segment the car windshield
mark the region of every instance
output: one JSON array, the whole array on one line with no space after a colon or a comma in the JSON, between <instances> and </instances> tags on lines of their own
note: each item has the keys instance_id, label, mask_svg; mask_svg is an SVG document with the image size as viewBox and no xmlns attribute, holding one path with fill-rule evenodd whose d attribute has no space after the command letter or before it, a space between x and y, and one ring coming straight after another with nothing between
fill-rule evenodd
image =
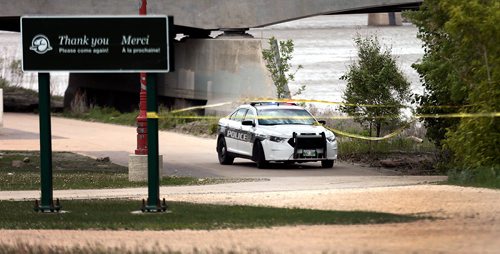
<instances>
[{"instance_id":1,"label":"car windshield","mask_svg":"<svg viewBox=\"0 0 500 254\"><path fill-rule=\"evenodd\" d=\"M257 113L258 115L258 121L259 125L283 125L292 124L311 125L315 123L315 119L304 109L278 109L274 108L272 109L259 109Z\"/></svg>"}]
</instances>

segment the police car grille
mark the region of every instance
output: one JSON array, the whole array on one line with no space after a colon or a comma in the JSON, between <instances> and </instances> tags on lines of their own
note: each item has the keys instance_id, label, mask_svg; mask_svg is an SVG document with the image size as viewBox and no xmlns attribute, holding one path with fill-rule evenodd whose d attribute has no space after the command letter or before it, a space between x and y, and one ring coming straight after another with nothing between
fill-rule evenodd
<instances>
[{"instance_id":1,"label":"police car grille","mask_svg":"<svg viewBox=\"0 0 500 254\"><path fill-rule=\"evenodd\" d=\"M324 141L321 136L314 136L310 137L297 137L298 141L296 142L300 144L298 148L308 149L323 148L324 146ZM295 148L296 144L296 143L293 137L288 140L288 144Z\"/></svg>"}]
</instances>

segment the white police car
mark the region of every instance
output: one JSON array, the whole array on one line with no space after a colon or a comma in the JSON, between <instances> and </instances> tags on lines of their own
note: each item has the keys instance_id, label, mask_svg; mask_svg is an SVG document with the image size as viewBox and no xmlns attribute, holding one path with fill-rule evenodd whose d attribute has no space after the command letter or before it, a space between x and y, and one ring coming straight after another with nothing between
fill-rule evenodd
<instances>
[{"instance_id":1,"label":"white police car","mask_svg":"<svg viewBox=\"0 0 500 254\"><path fill-rule=\"evenodd\" d=\"M320 161L323 168L331 168L337 158L337 143L335 135L330 131L326 129L313 116L305 109L292 103L272 102L252 102L252 103L240 106L226 117L219 120L218 126L217 151L220 164L228 165L233 163L235 157L251 159L257 163L258 168L266 168L270 162L282 162L286 163Z\"/></svg>"}]
</instances>

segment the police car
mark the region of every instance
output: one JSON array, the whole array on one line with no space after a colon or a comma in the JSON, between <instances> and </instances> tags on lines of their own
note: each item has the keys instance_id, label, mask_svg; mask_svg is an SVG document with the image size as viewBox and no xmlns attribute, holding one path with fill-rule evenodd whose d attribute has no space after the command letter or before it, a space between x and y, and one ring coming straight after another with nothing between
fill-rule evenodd
<instances>
[{"instance_id":1,"label":"police car","mask_svg":"<svg viewBox=\"0 0 500 254\"><path fill-rule=\"evenodd\" d=\"M318 121L305 109L293 103L271 102L253 102L249 104L241 105L226 117L219 120L218 126L217 151L220 164L229 165L233 163L235 157L245 158L256 161L258 168L266 168L270 162L282 162L287 163L321 161L322 168L332 168L337 157L337 143L335 135L330 131L321 126L322 121Z\"/></svg>"}]
</instances>

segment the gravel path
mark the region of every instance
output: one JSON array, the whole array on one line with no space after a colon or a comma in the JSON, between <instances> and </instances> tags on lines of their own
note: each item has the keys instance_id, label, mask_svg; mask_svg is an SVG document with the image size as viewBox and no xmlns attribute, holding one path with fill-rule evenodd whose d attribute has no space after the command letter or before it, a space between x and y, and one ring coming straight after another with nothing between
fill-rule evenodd
<instances>
[{"instance_id":1,"label":"gravel path","mask_svg":"<svg viewBox=\"0 0 500 254\"><path fill-rule=\"evenodd\" d=\"M161 250L175 250L187 253L198 251L212 253L220 250L247 253L481 253L498 253L500 246L500 191L495 190L438 185L416 185L410 186L343 189L236 193L175 194L168 196L170 200L206 203L231 204L246 204L285 207L344 210L366 210L407 214L430 215L438 219L401 224L363 225L333 225L281 227L254 229L198 231L187 230L173 231L72 231L50 230L0 230L0 243L14 244L19 243L38 244L48 246L69 246L98 245L112 248L121 247L133 250L149 249L157 252Z\"/></svg>"}]
</instances>

